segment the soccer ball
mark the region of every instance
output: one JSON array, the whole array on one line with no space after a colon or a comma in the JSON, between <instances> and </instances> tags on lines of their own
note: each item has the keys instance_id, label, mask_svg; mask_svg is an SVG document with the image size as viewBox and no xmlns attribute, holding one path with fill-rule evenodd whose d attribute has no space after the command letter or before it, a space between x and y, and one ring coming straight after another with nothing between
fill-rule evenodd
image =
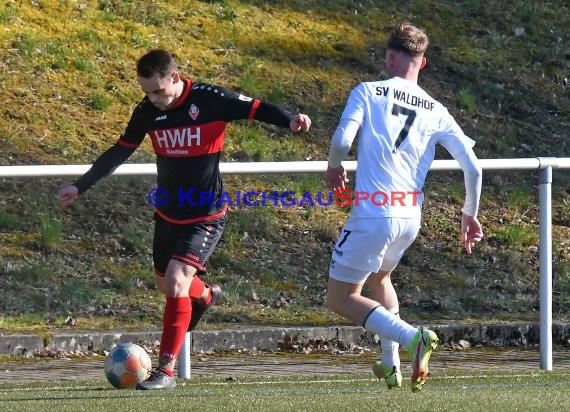
<instances>
[{"instance_id":1,"label":"soccer ball","mask_svg":"<svg viewBox=\"0 0 570 412\"><path fill-rule=\"evenodd\" d=\"M104 367L105 375L107 379L114 387L119 389L126 388L134 388L138 383L147 379L150 373L151 367L151 360L147 352L141 346L129 342L123 343L116 346L110 351L105 360Z\"/></svg>"}]
</instances>

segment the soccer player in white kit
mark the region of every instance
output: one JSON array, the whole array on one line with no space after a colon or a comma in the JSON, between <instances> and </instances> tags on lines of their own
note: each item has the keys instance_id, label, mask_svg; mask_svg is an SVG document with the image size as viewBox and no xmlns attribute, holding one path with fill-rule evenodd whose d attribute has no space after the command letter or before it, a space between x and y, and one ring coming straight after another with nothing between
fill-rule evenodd
<instances>
[{"instance_id":1,"label":"soccer player in white kit","mask_svg":"<svg viewBox=\"0 0 570 412\"><path fill-rule=\"evenodd\" d=\"M411 390L418 392L429 376L428 363L432 350L436 348L439 341L434 331L414 327L400 319L398 298L389 276L406 250L417 236L420 226L423 197L422 189L427 173L434 158L436 145L441 143L459 164L464 174L466 195L461 220L461 240L468 254L483 237L482 227L477 218L481 190L482 172L472 148L475 142L467 137L444 106L432 98L417 84L419 73L426 63L424 55L429 42L425 32L406 21L397 25L390 34L387 42L386 67L390 76L388 80L362 83L352 90L331 143L326 176L327 186L333 190L345 190L346 174L341 162L348 153L356 134L360 129L360 141L358 146L356 179L352 212L335 245L330 265L327 297L329 307L339 314L361 325L381 338L382 358L373 365L373 372L380 379L385 379L388 388L401 387L402 378L400 370L399 343L406 347L412 363ZM371 293L370 298L361 295L363 284L368 281Z\"/></svg>"}]
</instances>

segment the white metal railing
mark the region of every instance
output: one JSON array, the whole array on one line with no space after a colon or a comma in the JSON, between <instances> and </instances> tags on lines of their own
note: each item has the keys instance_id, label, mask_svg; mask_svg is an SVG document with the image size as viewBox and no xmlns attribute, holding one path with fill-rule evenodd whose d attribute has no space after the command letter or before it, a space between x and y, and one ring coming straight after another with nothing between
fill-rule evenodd
<instances>
[{"instance_id":1,"label":"white metal railing","mask_svg":"<svg viewBox=\"0 0 570 412\"><path fill-rule=\"evenodd\" d=\"M540 279L539 288L540 310L540 368L544 370L552 370L552 219L551 215L552 203L552 169L570 169L570 158L538 157L534 158L502 159L480 159L482 170L539 170L539 260ZM326 172L327 161L297 161L295 162L266 162L220 163L221 174L266 174L273 173L284 174ZM31 166L0 166L0 177L39 177L62 176L80 176L89 169L92 165L35 165ZM157 173L155 164L123 164L114 171L113 175L153 175ZM189 334L187 332L180 355L178 377L190 378L190 345ZM456 160L435 160L429 171L444 171L461 170ZM342 163L348 172L356 170L357 161L347 161Z\"/></svg>"},{"instance_id":2,"label":"white metal railing","mask_svg":"<svg viewBox=\"0 0 570 412\"><path fill-rule=\"evenodd\" d=\"M325 172L327 161L293 161L291 162L260 162L220 163L220 171L224 174L249 174L278 173L282 174L293 173L306 173ZM480 159L480 163L483 170L536 170L551 167L555 169L570 169L570 158L536 157L538 158L494 159ZM0 166L0 177L33 177L80 176L92 166L84 163L84 165L40 165L18 166ZM140 164L123 164L114 171L113 175L155 175L157 172L155 163L142 163ZM429 171L443 171L460 170L458 163L454 160L434 160ZM357 161L344 161L343 165L348 172L356 170Z\"/></svg>"}]
</instances>

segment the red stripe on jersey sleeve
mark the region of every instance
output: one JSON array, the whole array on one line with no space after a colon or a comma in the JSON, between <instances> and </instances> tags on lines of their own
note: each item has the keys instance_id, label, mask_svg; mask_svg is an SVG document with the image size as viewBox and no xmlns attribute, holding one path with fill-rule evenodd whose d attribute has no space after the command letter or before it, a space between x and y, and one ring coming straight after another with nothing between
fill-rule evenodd
<instances>
[{"instance_id":1,"label":"red stripe on jersey sleeve","mask_svg":"<svg viewBox=\"0 0 570 412\"><path fill-rule=\"evenodd\" d=\"M255 113L257 110L261 102L259 99L255 99L253 103L249 113L248 120L252 120L254 117Z\"/></svg>"},{"instance_id":2,"label":"red stripe on jersey sleeve","mask_svg":"<svg viewBox=\"0 0 570 412\"><path fill-rule=\"evenodd\" d=\"M119 138L117 141L118 144L126 148L131 149L135 149L139 147L139 144L129 143Z\"/></svg>"}]
</instances>

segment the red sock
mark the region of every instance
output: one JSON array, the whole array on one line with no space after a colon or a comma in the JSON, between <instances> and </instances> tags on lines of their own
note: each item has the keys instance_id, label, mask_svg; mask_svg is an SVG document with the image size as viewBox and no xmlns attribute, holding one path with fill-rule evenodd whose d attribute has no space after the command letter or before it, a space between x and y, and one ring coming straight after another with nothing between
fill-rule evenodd
<instances>
[{"instance_id":1,"label":"red sock","mask_svg":"<svg viewBox=\"0 0 570 412\"><path fill-rule=\"evenodd\" d=\"M205 300L204 301L204 305L209 305L213 298L211 291L211 289L207 296Z\"/></svg>"},{"instance_id":2,"label":"red sock","mask_svg":"<svg viewBox=\"0 0 570 412\"><path fill-rule=\"evenodd\" d=\"M201 303L203 302L204 305L208 305L211 301L213 297L210 291L204 301L201 300L202 295L206 286L204 282L197 276L194 276L190 286L189 293L189 298L197 300Z\"/></svg>"},{"instance_id":3,"label":"red sock","mask_svg":"<svg viewBox=\"0 0 570 412\"><path fill-rule=\"evenodd\" d=\"M171 377L175 374L174 373L172 370L170 370L164 368L160 368L161 371L167 375Z\"/></svg>"},{"instance_id":4,"label":"red sock","mask_svg":"<svg viewBox=\"0 0 570 412\"><path fill-rule=\"evenodd\" d=\"M189 297L192 299L200 299L202 295L205 288L205 285L203 281L196 275L193 279L190 286L189 293Z\"/></svg>"},{"instance_id":5,"label":"red sock","mask_svg":"<svg viewBox=\"0 0 570 412\"><path fill-rule=\"evenodd\" d=\"M159 355L160 359L169 361L177 358L184 340L189 324L191 316L191 300L187 297L166 297L166 305L163 318L163 330L161 339Z\"/></svg>"}]
</instances>

